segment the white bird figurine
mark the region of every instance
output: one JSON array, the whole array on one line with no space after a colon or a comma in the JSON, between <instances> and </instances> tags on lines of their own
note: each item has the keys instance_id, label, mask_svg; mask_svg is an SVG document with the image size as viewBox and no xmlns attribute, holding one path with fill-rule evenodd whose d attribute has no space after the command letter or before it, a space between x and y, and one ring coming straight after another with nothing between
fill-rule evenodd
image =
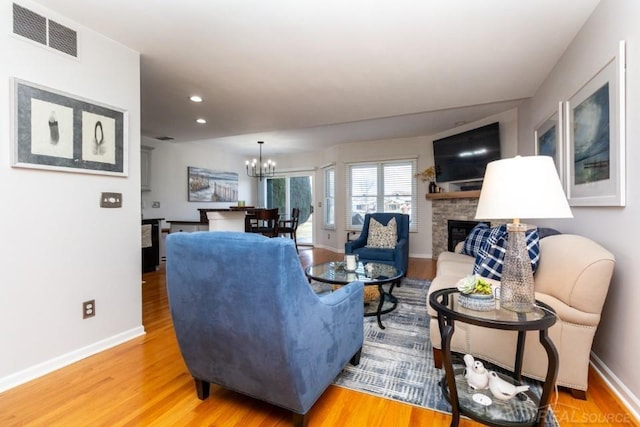
<instances>
[{"instance_id":1,"label":"white bird figurine","mask_svg":"<svg viewBox=\"0 0 640 427\"><path fill-rule=\"evenodd\" d=\"M489 388L491 392L497 399L505 401L510 399L519 393L527 391L530 387L528 385L516 386L503 379L494 371L489 371Z\"/></svg>"},{"instance_id":2,"label":"white bird figurine","mask_svg":"<svg viewBox=\"0 0 640 427\"><path fill-rule=\"evenodd\" d=\"M489 385L489 373L486 369L481 361L476 361L473 356L469 354L465 354L463 358L466 368L464 372L464 377L471 388L478 390L486 389Z\"/></svg>"}]
</instances>

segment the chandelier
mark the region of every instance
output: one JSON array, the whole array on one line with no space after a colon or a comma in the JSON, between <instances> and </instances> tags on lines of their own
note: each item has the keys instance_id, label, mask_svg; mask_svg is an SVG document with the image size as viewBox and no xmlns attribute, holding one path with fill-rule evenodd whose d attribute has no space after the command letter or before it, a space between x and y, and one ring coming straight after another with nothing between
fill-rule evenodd
<instances>
[{"instance_id":1,"label":"chandelier","mask_svg":"<svg viewBox=\"0 0 640 427\"><path fill-rule=\"evenodd\" d=\"M260 182L264 177L273 177L275 173L275 168L276 164L272 160L268 160L263 163L262 158L262 145L265 143L262 141L258 141L260 149L259 154L259 158L258 160L254 158L251 163L248 160L245 162L247 174L250 177L259 178Z\"/></svg>"}]
</instances>

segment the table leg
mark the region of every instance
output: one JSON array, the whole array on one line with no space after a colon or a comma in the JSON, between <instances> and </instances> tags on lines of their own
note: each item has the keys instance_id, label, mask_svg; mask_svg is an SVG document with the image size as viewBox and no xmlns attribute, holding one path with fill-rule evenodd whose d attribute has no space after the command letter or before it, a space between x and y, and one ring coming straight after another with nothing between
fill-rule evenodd
<instances>
[{"instance_id":1,"label":"table leg","mask_svg":"<svg viewBox=\"0 0 640 427\"><path fill-rule=\"evenodd\" d=\"M524 351L526 335L526 331L519 331L518 334L517 343L516 356L514 368L514 374L515 378L518 382L522 382L522 374L521 376L522 368Z\"/></svg>"},{"instance_id":2,"label":"table leg","mask_svg":"<svg viewBox=\"0 0 640 427\"><path fill-rule=\"evenodd\" d=\"M441 330L441 344L443 356L443 363L445 370L445 375L448 387L450 402L452 409L452 420L450 426L454 427L458 426L460 417L459 406L456 383L451 350L451 341L454 329L451 321L444 322L444 321L438 323L444 324L444 329Z\"/></svg>"},{"instance_id":3,"label":"table leg","mask_svg":"<svg viewBox=\"0 0 640 427\"><path fill-rule=\"evenodd\" d=\"M387 329L383 325L381 321L381 316L383 313L387 313L394 310L397 305L397 298L389 293L385 292L382 284L378 284L379 298L378 306L376 312L377 321L380 329ZM393 307L383 311L382 309L384 305L384 301L388 298L393 305Z\"/></svg>"},{"instance_id":4,"label":"table leg","mask_svg":"<svg viewBox=\"0 0 640 427\"><path fill-rule=\"evenodd\" d=\"M540 406L538 410L538 426L544 427L548 410L549 410L549 401L556 381L557 375L558 354L557 350L548 335L548 330L540 330L540 342L545 349L548 357L548 365L547 374L544 382L542 395L540 401Z\"/></svg>"}]
</instances>

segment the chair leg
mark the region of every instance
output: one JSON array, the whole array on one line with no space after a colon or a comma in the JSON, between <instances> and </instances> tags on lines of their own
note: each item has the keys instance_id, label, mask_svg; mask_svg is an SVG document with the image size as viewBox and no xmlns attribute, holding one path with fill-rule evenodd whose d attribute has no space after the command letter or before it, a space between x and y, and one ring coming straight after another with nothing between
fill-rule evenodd
<instances>
[{"instance_id":1,"label":"chair leg","mask_svg":"<svg viewBox=\"0 0 640 427\"><path fill-rule=\"evenodd\" d=\"M293 426L296 427L307 427L308 423L308 418L307 414L301 414L293 412L292 411L292 416Z\"/></svg>"},{"instance_id":2,"label":"chair leg","mask_svg":"<svg viewBox=\"0 0 640 427\"><path fill-rule=\"evenodd\" d=\"M209 397L210 389L210 383L196 378L194 378L197 395L200 400L204 400L208 398Z\"/></svg>"},{"instance_id":3,"label":"chair leg","mask_svg":"<svg viewBox=\"0 0 640 427\"><path fill-rule=\"evenodd\" d=\"M350 364L354 366L356 366L359 364L360 358L361 357L362 347L352 356L352 357L350 360Z\"/></svg>"}]
</instances>

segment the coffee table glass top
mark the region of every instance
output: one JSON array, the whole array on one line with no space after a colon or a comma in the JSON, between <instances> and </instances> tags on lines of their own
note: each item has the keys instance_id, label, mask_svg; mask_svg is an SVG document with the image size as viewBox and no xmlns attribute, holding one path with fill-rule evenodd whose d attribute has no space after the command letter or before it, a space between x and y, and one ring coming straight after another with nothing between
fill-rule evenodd
<instances>
[{"instance_id":1,"label":"coffee table glass top","mask_svg":"<svg viewBox=\"0 0 640 427\"><path fill-rule=\"evenodd\" d=\"M376 263L369 263L365 264L358 262L356 270L352 271L345 270L345 262L328 262L307 267L305 274L309 277L315 280L327 283L340 284L346 284L355 281L361 281L366 285L392 282L401 278L403 272L391 265Z\"/></svg>"}]
</instances>

